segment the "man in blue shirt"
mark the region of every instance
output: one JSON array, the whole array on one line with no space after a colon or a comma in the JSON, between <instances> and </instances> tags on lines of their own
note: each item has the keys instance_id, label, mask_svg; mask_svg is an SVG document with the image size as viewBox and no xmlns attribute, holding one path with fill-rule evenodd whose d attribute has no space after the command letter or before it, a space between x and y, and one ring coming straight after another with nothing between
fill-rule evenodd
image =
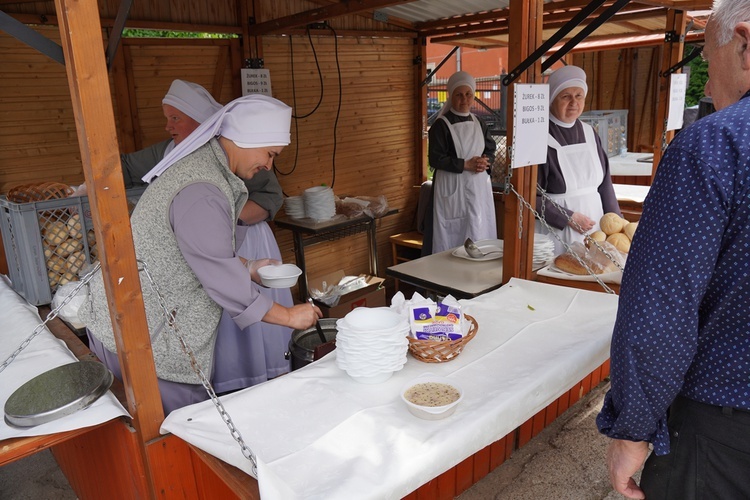
<instances>
[{"instance_id":1,"label":"man in blue shirt","mask_svg":"<svg viewBox=\"0 0 750 500\"><path fill-rule=\"evenodd\" d=\"M669 499L699 498L750 499L750 274L750 58L750 3L746 0L716 0L705 34L704 56L709 63L709 78L706 89L717 110L681 132L668 147L660 164L633 241L621 287L620 302L611 348L611 388L596 421L601 432L612 438L607 455L610 479L615 490L630 498ZM640 488L632 478L649 454L649 442L654 448L644 467Z\"/></svg>"}]
</instances>

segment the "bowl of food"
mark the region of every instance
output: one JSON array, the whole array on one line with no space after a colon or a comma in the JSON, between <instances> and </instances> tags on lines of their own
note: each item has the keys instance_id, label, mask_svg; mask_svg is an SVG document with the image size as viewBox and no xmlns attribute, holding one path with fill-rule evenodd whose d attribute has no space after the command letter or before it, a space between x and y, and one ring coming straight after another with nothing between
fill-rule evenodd
<instances>
[{"instance_id":1,"label":"bowl of food","mask_svg":"<svg viewBox=\"0 0 750 500\"><path fill-rule=\"evenodd\" d=\"M302 274L302 270L294 264L283 264L279 265L270 265L262 267L257 270L263 285L270 288L289 288L295 285L299 276Z\"/></svg>"},{"instance_id":2,"label":"bowl of food","mask_svg":"<svg viewBox=\"0 0 750 500\"><path fill-rule=\"evenodd\" d=\"M407 383L401 390L401 397L412 414L420 418L428 420L436 420L445 418L453 414L457 406L463 397L463 390L454 380L430 374L425 374Z\"/></svg>"}]
</instances>

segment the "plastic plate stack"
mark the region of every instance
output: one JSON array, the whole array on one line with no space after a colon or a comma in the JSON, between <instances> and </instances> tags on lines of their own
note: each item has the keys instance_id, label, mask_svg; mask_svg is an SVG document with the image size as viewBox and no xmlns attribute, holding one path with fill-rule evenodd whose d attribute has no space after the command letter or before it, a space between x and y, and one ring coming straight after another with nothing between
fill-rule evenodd
<instances>
[{"instance_id":1,"label":"plastic plate stack","mask_svg":"<svg viewBox=\"0 0 750 500\"><path fill-rule=\"evenodd\" d=\"M388 380L394 372L402 369L407 359L409 324L407 319L398 313L386 307L371 308L359 307L347 314L344 318L337 320L336 353L336 360L338 367L344 370L355 380L361 383L374 384Z\"/></svg>"},{"instance_id":2,"label":"plastic plate stack","mask_svg":"<svg viewBox=\"0 0 750 500\"><path fill-rule=\"evenodd\" d=\"M286 214L291 218L300 219L305 217L305 212L304 201L303 196L292 196L285 198L284 202L285 210Z\"/></svg>"},{"instance_id":3,"label":"plastic plate stack","mask_svg":"<svg viewBox=\"0 0 750 500\"><path fill-rule=\"evenodd\" d=\"M329 220L335 215L336 211L334 194L331 188L324 186L317 186L305 190L303 194L305 216L318 221Z\"/></svg>"},{"instance_id":4,"label":"plastic plate stack","mask_svg":"<svg viewBox=\"0 0 750 500\"><path fill-rule=\"evenodd\" d=\"M555 246L552 237L548 235L537 233L534 234L533 263L534 268L547 265L554 257L554 250Z\"/></svg>"}]
</instances>

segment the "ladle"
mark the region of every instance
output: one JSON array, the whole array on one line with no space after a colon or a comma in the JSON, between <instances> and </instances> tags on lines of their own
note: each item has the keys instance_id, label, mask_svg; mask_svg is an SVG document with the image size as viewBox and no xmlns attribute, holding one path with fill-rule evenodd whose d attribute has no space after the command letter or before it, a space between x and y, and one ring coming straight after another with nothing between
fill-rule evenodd
<instances>
[{"instance_id":1,"label":"ladle","mask_svg":"<svg viewBox=\"0 0 750 500\"><path fill-rule=\"evenodd\" d=\"M464 248L469 256L475 259L478 259L486 257L495 253L499 253L502 251L498 250L492 251L485 253L475 244L471 238L467 238L464 244Z\"/></svg>"},{"instance_id":2,"label":"ladle","mask_svg":"<svg viewBox=\"0 0 750 500\"><path fill-rule=\"evenodd\" d=\"M315 324L316 329L318 334L321 341L324 345L327 341L327 340L318 319L316 319ZM312 298L308 298L308 303L309 301L310 305L314 307L313 299Z\"/></svg>"}]
</instances>

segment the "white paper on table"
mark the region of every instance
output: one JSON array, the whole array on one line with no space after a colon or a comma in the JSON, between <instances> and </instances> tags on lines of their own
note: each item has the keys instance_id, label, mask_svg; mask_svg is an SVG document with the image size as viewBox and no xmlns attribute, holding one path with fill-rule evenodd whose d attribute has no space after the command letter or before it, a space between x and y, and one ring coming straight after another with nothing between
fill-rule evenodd
<instances>
[{"instance_id":1,"label":"white paper on table","mask_svg":"<svg viewBox=\"0 0 750 500\"><path fill-rule=\"evenodd\" d=\"M356 383L335 365L336 352L289 374L222 398L222 402L244 440L257 456L259 464L259 486L263 499L400 499L423 484L505 435L563 394L607 359L617 306L615 295L514 279L500 289L460 303L464 311L478 320L479 332L458 357L446 363L423 363L410 356L407 364L384 383L372 385ZM209 400L174 411L165 420L160 431L172 433L195 446L249 473L252 466L235 443L213 404ZM443 420L425 421L410 414L399 395L407 383L425 372L456 379L466 392L454 415Z\"/></svg>"},{"instance_id":2,"label":"white paper on table","mask_svg":"<svg viewBox=\"0 0 750 500\"><path fill-rule=\"evenodd\" d=\"M20 386L36 376L54 368L78 361L63 342L55 337L48 329L44 329L0 374L0 406L4 407L7 400ZM4 275L0 275L0 306L3 312L0 316L0 363L4 362L36 328L42 322L35 307L29 304L12 289L10 283ZM0 441L11 438L52 434L97 425L121 416L128 416L127 412L109 390L89 407L54 421L36 426L22 429L9 426L4 419L0 419Z\"/></svg>"}]
</instances>

